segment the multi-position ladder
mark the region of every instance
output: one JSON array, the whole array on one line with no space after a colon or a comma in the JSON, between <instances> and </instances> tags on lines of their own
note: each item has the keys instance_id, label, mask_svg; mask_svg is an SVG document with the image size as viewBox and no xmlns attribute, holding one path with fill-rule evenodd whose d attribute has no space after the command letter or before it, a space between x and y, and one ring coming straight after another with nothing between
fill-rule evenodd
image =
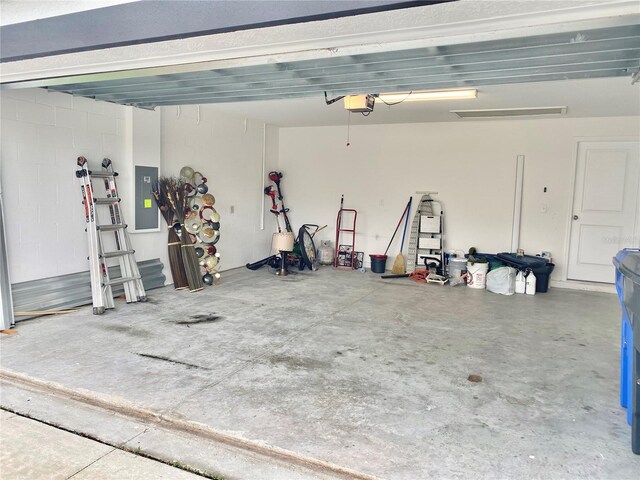
<instances>
[{"instance_id":1,"label":"multi-position ladder","mask_svg":"<svg viewBox=\"0 0 640 480\"><path fill-rule=\"evenodd\" d=\"M127 303L146 301L146 295L134 254L120 208L120 201L115 180L117 173L113 171L111 160L106 157L102 163L102 171L96 172L90 170L86 158L78 157L76 175L80 180L86 219L86 229L88 237L90 272L94 315L101 314L107 309L115 307L113 297L112 286L123 285ZM92 178L104 179L104 197L95 197ZM111 279L108 261L113 259L118 261L120 276ZM101 224L99 220L98 210L106 206L109 208L110 223Z\"/></svg>"}]
</instances>

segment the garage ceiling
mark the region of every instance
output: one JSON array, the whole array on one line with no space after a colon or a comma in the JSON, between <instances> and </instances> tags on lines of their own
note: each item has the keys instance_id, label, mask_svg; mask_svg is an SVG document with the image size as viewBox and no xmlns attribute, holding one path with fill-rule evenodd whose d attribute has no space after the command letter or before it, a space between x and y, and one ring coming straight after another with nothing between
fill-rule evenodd
<instances>
[{"instance_id":1,"label":"garage ceiling","mask_svg":"<svg viewBox=\"0 0 640 480\"><path fill-rule=\"evenodd\" d=\"M640 83L631 84L631 76L640 69L640 14L635 0L541 0L537 2L473 0L461 0L446 3L426 2L424 6L331 19L94 50L3 63L0 77L1 89L41 87L105 101L148 108L182 105L177 114L205 114L210 109L285 126L440 121L462 121L448 111L455 109L487 109L568 106L568 117L640 115ZM371 116L348 115L341 104L325 105L324 91L331 97L346 94L477 87L478 99L452 102L405 103L391 107L378 104ZM137 2L134 7L151 7L153 2ZM400 1L373 0L379 3L408 3ZM235 7L243 2L225 2Z\"/></svg>"},{"instance_id":2,"label":"garage ceiling","mask_svg":"<svg viewBox=\"0 0 640 480\"><path fill-rule=\"evenodd\" d=\"M342 56L278 63L268 63L252 66L193 71L52 86L49 89L105 101L145 108L160 106L236 102L297 98L321 95L325 90L331 95L420 90L594 78L629 77L640 68L640 25L628 25L612 27L480 42Z\"/></svg>"}]
</instances>

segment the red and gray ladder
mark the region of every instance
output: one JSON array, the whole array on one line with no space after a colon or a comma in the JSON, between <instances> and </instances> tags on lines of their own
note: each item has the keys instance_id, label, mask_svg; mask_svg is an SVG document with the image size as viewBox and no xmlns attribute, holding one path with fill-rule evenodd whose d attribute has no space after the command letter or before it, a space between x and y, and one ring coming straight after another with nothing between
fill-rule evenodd
<instances>
[{"instance_id":1,"label":"red and gray ladder","mask_svg":"<svg viewBox=\"0 0 640 480\"><path fill-rule=\"evenodd\" d=\"M106 157L102 163L102 171L90 171L86 157L78 157L76 175L80 179L86 220L86 230L88 238L90 273L93 304L93 313L97 315L104 313L105 309L115 308L112 286L122 285L127 303L147 301L141 277L127 231L127 225L124 221L120 207L121 199L118 194L115 178L118 174L114 172L111 160ZM99 197L94 195L94 187L92 179L103 179L104 191L100 190ZM106 224L100 222L98 212L103 209L108 208L109 219ZM119 276L112 278L110 270L116 271L119 266ZM108 212L102 211L103 218Z\"/></svg>"}]
</instances>

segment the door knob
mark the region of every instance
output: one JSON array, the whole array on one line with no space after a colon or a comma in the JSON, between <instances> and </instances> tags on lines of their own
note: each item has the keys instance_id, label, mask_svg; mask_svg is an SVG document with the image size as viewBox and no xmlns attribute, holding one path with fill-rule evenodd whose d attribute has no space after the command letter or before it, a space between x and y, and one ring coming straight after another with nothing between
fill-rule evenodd
<instances>
[{"instance_id":1,"label":"door knob","mask_svg":"<svg viewBox=\"0 0 640 480\"><path fill-rule=\"evenodd\" d=\"M573 220L578 220L579 219L578 215L573 215Z\"/></svg>"}]
</instances>

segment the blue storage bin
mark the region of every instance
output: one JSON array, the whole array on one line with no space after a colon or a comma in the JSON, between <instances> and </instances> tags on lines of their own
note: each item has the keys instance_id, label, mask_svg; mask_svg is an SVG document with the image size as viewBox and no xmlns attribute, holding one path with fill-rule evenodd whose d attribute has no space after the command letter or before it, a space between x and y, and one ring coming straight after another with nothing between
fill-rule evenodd
<instances>
[{"instance_id":1,"label":"blue storage bin","mask_svg":"<svg viewBox=\"0 0 640 480\"><path fill-rule=\"evenodd\" d=\"M613 263L616 268L616 288L621 304L622 315L621 324L620 376L620 403L623 408L627 409L627 421L630 426L632 422L632 411L631 406L632 402L633 362L633 331L631 322L624 304L623 289L623 276L619 269L620 264L629 253L634 252L640 252L640 249L622 249L613 259Z\"/></svg>"},{"instance_id":2,"label":"blue storage bin","mask_svg":"<svg viewBox=\"0 0 640 480\"><path fill-rule=\"evenodd\" d=\"M472 256L479 259L485 258L489 264L489 269L492 270L497 268L505 266L505 263L499 259L498 260L497 254L481 253L477 253ZM469 255L464 255L467 257Z\"/></svg>"},{"instance_id":3,"label":"blue storage bin","mask_svg":"<svg viewBox=\"0 0 640 480\"><path fill-rule=\"evenodd\" d=\"M536 277L536 293L545 293L548 291L550 278L555 266L555 264L548 262L547 258L527 255L520 256L515 253L502 252L497 254L497 258L505 264L519 270L531 269Z\"/></svg>"},{"instance_id":4,"label":"blue storage bin","mask_svg":"<svg viewBox=\"0 0 640 480\"><path fill-rule=\"evenodd\" d=\"M616 268L616 285L621 302L622 310L622 347L627 350L621 353L621 401L627 409L627 413L631 415L631 443L632 451L636 454L640 454L640 249L624 249L615 256L614 261ZM628 378L631 371L630 381Z\"/></svg>"}]
</instances>

